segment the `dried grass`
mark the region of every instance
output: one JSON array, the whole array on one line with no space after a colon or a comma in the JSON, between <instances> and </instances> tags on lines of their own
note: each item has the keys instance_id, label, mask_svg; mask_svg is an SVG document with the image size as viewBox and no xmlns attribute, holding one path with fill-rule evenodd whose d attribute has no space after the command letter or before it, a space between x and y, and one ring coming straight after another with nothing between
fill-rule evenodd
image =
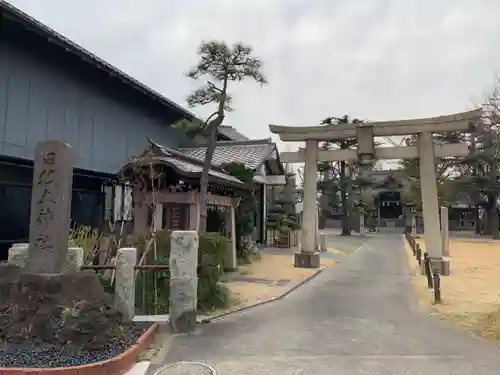
<instances>
[{"instance_id":1,"label":"dried grass","mask_svg":"<svg viewBox=\"0 0 500 375\"><path fill-rule=\"evenodd\" d=\"M432 293L427 287L427 282L425 276L419 274L417 262L411 253L410 247L406 244L406 248L409 255L409 262L412 273L412 280L419 304L423 309L433 315L451 322L458 326L468 330L481 337L500 341L500 243L456 240L451 240L450 245L451 276L441 277L442 304L434 305ZM423 239L416 240L424 251L425 247Z\"/></svg>"}]
</instances>

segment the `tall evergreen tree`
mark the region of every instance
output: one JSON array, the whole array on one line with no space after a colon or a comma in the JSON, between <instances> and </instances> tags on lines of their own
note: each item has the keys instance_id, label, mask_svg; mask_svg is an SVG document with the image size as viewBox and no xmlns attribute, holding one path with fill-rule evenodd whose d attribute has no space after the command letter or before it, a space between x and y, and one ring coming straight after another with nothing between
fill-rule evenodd
<instances>
[{"instance_id":1,"label":"tall evergreen tree","mask_svg":"<svg viewBox=\"0 0 500 375\"><path fill-rule=\"evenodd\" d=\"M350 218L353 207L353 203L354 193L365 187L370 185L371 181L366 178L361 178L358 174L358 167L356 163L350 163L346 161L338 162L318 162L318 172L322 175L318 182L318 191L323 195L321 211L325 216L333 210L331 208L340 207L342 214L342 235L347 236L351 234ZM351 138L322 142L319 147L324 150L337 150L352 149L357 146L357 138ZM324 125L355 124L363 123L357 118L351 120L347 114L341 117L328 117L320 123Z\"/></svg>"}]
</instances>

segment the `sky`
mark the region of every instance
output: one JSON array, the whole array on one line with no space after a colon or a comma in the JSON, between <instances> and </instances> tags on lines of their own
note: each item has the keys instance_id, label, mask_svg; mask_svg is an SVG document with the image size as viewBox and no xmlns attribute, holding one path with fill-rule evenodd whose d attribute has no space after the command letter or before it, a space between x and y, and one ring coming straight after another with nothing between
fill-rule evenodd
<instances>
[{"instance_id":1,"label":"sky","mask_svg":"<svg viewBox=\"0 0 500 375\"><path fill-rule=\"evenodd\" d=\"M316 125L325 117L345 115L371 121L427 117L466 111L481 103L500 69L500 0L157 0L8 0L14 5L113 65L186 108L185 97L202 83L187 78L185 73L198 62L196 52L201 41L213 39L250 44L254 49L254 54L264 62L264 72L270 84L263 87L252 82L230 85L235 111L228 115L225 122L251 138L266 138L271 136L268 125ZM192 109L200 118L212 112L214 107ZM280 144L281 149L290 149Z\"/></svg>"}]
</instances>

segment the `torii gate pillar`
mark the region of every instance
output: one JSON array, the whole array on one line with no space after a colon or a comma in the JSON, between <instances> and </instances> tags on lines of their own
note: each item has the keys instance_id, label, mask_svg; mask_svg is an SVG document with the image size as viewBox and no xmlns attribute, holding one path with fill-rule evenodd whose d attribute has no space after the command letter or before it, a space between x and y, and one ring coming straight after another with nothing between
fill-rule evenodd
<instances>
[{"instance_id":1,"label":"torii gate pillar","mask_svg":"<svg viewBox=\"0 0 500 375\"><path fill-rule=\"evenodd\" d=\"M304 175L303 208L302 221L302 228L301 251L295 254L295 266L303 268L320 268L320 255L317 249L317 184L317 160L318 142L315 140L306 140Z\"/></svg>"},{"instance_id":2,"label":"torii gate pillar","mask_svg":"<svg viewBox=\"0 0 500 375\"><path fill-rule=\"evenodd\" d=\"M423 210L424 228L425 249L431 261L432 269L438 272L442 275L449 275L450 269L448 260L443 259L442 241L440 227L439 209L434 145L431 132L424 132L419 134L418 145L419 150L420 168L421 193Z\"/></svg>"}]
</instances>

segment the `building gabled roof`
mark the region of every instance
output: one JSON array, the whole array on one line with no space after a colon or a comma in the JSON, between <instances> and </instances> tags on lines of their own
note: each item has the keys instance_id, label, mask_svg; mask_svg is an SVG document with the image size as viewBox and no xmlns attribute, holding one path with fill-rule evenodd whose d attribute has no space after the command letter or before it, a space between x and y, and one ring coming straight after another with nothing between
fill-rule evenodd
<instances>
[{"instance_id":1,"label":"building gabled roof","mask_svg":"<svg viewBox=\"0 0 500 375\"><path fill-rule=\"evenodd\" d=\"M156 143L148 138L150 145L139 157L134 158L122 167L122 172L134 165L142 165L148 163L159 164L163 164L175 170L179 175L190 178L200 178L204 164L199 160L176 150L165 147ZM223 171L219 166L213 165L209 172L209 178L214 182L225 182L234 185L240 186L244 184L237 178Z\"/></svg>"},{"instance_id":2,"label":"building gabled roof","mask_svg":"<svg viewBox=\"0 0 500 375\"><path fill-rule=\"evenodd\" d=\"M48 41L55 44L68 53L73 54L96 68L106 72L111 76L117 77L126 84L140 93L161 104L185 118L190 119L196 118L194 114L152 89L115 67L50 28L22 11L3 0L0 0L0 17L6 17L14 20L20 23L29 30L42 36Z\"/></svg>"},{"instance_id":3,"label":"building gabled roof","mask_svg":"<svg viewBox=\"0 0 500 375\"><path fill-rule=\"evenodd\" d=\"M276 160L276 174L284 174L283 166L279 160L279 156L276 144L269 139L262 139L260 140L232 141L227 141L217 142L212 161L213 164L219 166L235 162L243 164L246 167L256 171L265 163L271 160ZM198 160L203 161L207 151L207 146L192 148L183 148L179 149L182 153Z\"/></svg>"},{"instance_id":4,"label":"building gabled roof","mask_svg":"<svg viewBox=\"0 0 500 375\"><path fill-rule=\"evenodd\" d=\"M250 139L241 133L237 131L234 127L227 125L221 125L218 129L220 135L224 136L224 137L228 138L229 141L249 141Z\"/></svg>"}]
</instances>

